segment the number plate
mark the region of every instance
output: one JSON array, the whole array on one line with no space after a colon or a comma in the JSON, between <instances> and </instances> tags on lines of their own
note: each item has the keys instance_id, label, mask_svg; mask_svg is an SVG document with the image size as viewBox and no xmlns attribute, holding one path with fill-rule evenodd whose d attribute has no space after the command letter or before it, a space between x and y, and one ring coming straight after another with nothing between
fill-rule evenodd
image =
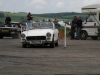
<instances>
[{"instance_id":1,"label":"number plate","mask_svg":"<svg viewBox=\"0 0 100 75\"><path fill-rule=\"evenodd\" d=\"M31 44L42 44L42 42L40 41L30 41Z\"/></svg>"},{"instance_id":2,"label":"number plate","mask_svg":"<svg viewBox=\"0 0 100 75\"><path fill-rule=\"evenodd\" d=\"M2 30L2 32L9 32L9 30Z\"/></svg>"}]
</instances>

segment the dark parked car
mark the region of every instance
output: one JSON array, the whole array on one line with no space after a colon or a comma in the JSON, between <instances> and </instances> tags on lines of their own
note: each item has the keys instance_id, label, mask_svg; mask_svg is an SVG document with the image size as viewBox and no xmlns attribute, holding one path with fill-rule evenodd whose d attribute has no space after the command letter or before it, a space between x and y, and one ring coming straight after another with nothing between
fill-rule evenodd
<instances>
[{"instance_id":1,"label":"dark parked car","mask_svg":"<svg viewBox=\"0 0 100 75\"><path fill-rule=\"evenodd\" d=\"M11 24L9 25L3 24L5 25L0 25L0 39L3 39L3 37L12 37L13 39L20 38L21 28L21 24L18 22L11 22Z\"/></svg>"}]
</instances>

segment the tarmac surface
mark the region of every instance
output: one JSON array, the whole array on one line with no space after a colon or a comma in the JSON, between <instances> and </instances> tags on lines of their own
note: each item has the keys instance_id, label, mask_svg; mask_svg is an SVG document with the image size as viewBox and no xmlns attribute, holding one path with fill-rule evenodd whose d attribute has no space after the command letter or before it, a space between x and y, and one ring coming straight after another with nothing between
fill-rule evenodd
<instances>
[{"instance_id":1,"label":"tarmac surface","mask_svg":"<svg viewBox=\"0 0 100 75\"><path fill-rule=\"evenodd\" d=\"M62 39L60 40L60 44L59 46L54 48L46 47L34 47L22 48L22 46L20 42L20 39L4 38L5 39L0 39L0 75L82 75L93 75L100 74L100 40L94 40L90 39L86 40L69 40L71 39L67 38L67 46L68 47L64 48L64 40Z\"/></svg>"}]
</instances>

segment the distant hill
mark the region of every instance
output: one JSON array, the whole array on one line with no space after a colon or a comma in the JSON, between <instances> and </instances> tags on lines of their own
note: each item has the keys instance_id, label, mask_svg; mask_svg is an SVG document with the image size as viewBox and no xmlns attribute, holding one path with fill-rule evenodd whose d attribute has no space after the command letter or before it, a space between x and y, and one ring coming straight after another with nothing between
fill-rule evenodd
<instances>
[{"instance_id":1,"label":"distant hill","mask_svg":"<svg viewBox=\"0 0 100 75\"><path fill-rule=\"evenodd\" d=\"M74 16L81 16L83 20L84 20L87 15L81 13L71 12L64 12L60 13L52 13L38 14L32 14L33 16L33 20L35 21L39 21L45 19L45 18L54 19L55 15L59 20L63 20L67 22L68 22L72 20ZM9 12L5 12L1 11L0 13L3 13L4 15L4 16L0 18L0 21L4 22L6 14L9 14L13 21L16 21L24 23L27 21L27 17L25 16L27 16L27 12L17 12L19 13L13 12L14 13Z\"/></svg>"},{"instance_id":2,"label":"distant hill","mask_svg":"<svg viewBox=\"0 0 100 75\"><path fill-rule=\"evenodd\" d=\"M27 12L19 12L17 13L23 14L27 14Z\"/></svg>"},{"instance_id":3,"label":"distant hill","mask_svg":"<svg viewBox=\"0 0 100 75\"><path fill-rule=\"evenodd\" d=\"M4 17L0 18L0 21L3 22L4 22L7 14L9 14L10 18L11 16L12 21L25 22L26 20L26 16L24 15L28 15L24 13L20 13L12 12L14 13L10 12L0 12L1 13L5 14L4 15Z\"/></svg>"},{"instance_id":4,"label":"distant hill","mask_svg":"<svg viewBox=\"0 0 100 75\"><path fill-rule=\"evenodd\" d=\"M49 17L50 18L54 18L55 16L60 19L73 19L74 16L81 16L83 20L85 19L87 15L83 14L84 13L71 12L64 12L62 13L52 13L40 14L33 14L33 16L43 17L48 18Z\"/></svg>"}]
</instances>

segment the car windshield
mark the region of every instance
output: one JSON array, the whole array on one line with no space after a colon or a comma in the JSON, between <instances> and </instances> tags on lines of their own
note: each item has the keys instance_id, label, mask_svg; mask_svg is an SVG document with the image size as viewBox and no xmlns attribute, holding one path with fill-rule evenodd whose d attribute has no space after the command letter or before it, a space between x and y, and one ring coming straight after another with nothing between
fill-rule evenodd
<instances>
[{"instance_id":1,"label":"car windshield","mask_svg":"<svg viewBox=\"0 0 100 75\"><path fill-rule=\"evenodd\" d=\"M4 24L0 26L1 27L12 27L21 28L20 24Z\"/></svg>"},{"instance_id":2,"label":"car windshield","mask_svg":"<svg viewBox=\"0 0 100 75\"><path fill-rule=\"evenodd\" d=\"M31 22L30 24L29 22L28 27L29 30L34 29L34 22L33 25Z\"/></svg>"},{"instance_id":3,"label":"car windshield","mask_svg":"<svg viewBox=\"0 0 100 75\"><path fill-rule=\"evenodd\" d=\"M37 22L32 24L30 24L32 23L28 24L28 28L29 30L36 29L52 29L53 28L53 24L50 22Z\"/></svg>"},{"instance_id":4,"label":"car windshield","mask_svg":"<svg viewBox=\"0 0 100 75\"><path fill-rule=\"evenodd\" d=\"M50 22L37 22L39 23L35 23L34 26L35 29L52 29L53 28L53 24Z\"/></svg>"}]
</instances>

